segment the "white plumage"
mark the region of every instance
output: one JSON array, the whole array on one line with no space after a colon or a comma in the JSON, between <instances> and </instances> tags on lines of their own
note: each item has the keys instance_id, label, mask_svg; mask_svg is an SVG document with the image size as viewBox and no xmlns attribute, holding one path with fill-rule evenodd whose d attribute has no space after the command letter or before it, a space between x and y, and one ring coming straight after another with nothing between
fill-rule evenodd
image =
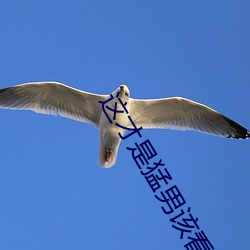
<instances>
[{"instance_id":1,"label":"white plumage","mask_svg":"<svg viewBox=\"0 0 250 250\"><path fill-rule=\"evenodd\" d=\"M118 151L121 140L118 133L125 134L125 130L116 126L115 123L110 124L102 109L102 104L98 101L105 102L111 95L100 95L78 90L57 82L35 82L23 84L8 88L0 89L0 108L32 110L38 113L47 114L58 115L79 121L90 123L100 129L100 149L99 153L98 164L104 167L109 168L115 164ZM121 85L111 94L115 97L119 91L119 96L123 103L127 102L126 107L133 121L137 127L150 128L156 128L180 130L194 130L219 136L245 139L250 137L250 132L245 128L214 110L204 105L184 98L178 97L147 100L143 100L130 98L130 93L127 85ZM116 118L116 122L126 127L131 127L126 115L118 113ZM107 103L110 108L114 108L116 100L114 99ZM117 110L122 110L123 106L117 101ZM110 111L107 111L111 118L114 114Z\"/></svg>"}]
</instances>

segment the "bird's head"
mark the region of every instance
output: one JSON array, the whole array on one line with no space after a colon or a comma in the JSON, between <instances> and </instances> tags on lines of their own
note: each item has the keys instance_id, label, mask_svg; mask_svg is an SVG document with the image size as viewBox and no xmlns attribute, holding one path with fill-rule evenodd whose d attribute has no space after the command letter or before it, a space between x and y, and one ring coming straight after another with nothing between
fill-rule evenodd
<instances>
[{"instance_id":1,"label":"bird's head","mask_svg":"<svg viewBox=\"0 0 250 250\"><path fill-rule=\"evenodd\" d=\"M115 98L119 98L124 102L129 102L130 94L129 88L125 85L124 84L120 85L114 92L112 92L113 97Z\"/></svg>"},{"instance_id":2,"label":"bird's head","mask_svg":"<svg viewBox=\"0 0 250 250\"><path fill-rule=\"evenodd\" d=\"M127 101L125 100L129 99L130 95L130 92L127 86L123 84L118 88L119 94L119 96L122 100Z\"/></svg>"}]
</instances>

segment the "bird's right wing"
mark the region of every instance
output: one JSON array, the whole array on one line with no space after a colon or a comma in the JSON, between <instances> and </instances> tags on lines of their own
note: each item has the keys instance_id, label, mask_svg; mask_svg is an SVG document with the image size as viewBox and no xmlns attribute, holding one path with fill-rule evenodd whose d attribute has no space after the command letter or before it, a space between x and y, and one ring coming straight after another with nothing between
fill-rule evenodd
<instances>
[{"instance_id":1,"label":"bird's right wing","mask_svg":"<svg viewBox=\"0 0 250 250\"><path fill-rule=\"evenodd\" d=\"M19 85L3 89L0 89L0 107L2 108L24 110L31 110L40 113L45 114L58 115L80 121L90 123L98 127L102 110L102 106L98 101L105 101L108 97L105 95L99 95L78 90L57 82L33 82Z\"/></svg>"},{"instance_id":2,"label":"bird's right wing","mask_svg":"<svg viewBox=\"0 0 250 250\"><path fill-rule=\"evenodd\" d=\"M131 118L137 127L150 128L161 128L177 130L193 130L225 137L244 138L250 137L250 132L246 129L237 123L214 110L202 104L180 97L174 97L172 98L168 98L147 100L131 99Z\"/></svg>"}]
</instances>

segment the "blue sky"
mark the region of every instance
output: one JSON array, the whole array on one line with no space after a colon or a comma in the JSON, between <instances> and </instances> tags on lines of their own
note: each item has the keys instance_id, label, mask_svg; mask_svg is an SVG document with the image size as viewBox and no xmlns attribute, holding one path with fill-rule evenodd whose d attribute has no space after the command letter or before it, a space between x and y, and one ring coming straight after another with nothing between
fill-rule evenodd
<instances>
[{"instance_id":1,"label":"blue sky","mask_svg":"<svg viewBox=\"0 0 250 250\"><path fill-rule=\"evenodd\" d=\"M122 83L129 86L132 98L156 98L174 96L182 96L205 104L217 110L246 127L250 128L249 89L250 49L249 45L250 7L249 1L63 1L14 1L0 2L0 88L32 81L57 81L94 93L109 94ZM110 169L103 169L97 165L99 142L99 132L92 126L63 118L43 115L25 111L0 110L1 123L0 158L0 248L5 250L20 249L31 250L50 249L171 249L180 250L188 242L186 233L180 240L180 232L171 227L170 217L162 212L161 203L157 200L126 148L139 141L138 137L134 136L122 142L116 166ZM226 139L199 133L161 130L142 130L143 139L149 139L165 163L173 179L171 183L178 186L187 203L182 209L190 207L193 216L199 218L198 223L216 249L248 249L250 229L249 200L250 181L249 154L250 146L249 141Z\"/></svg>"}]
</instances>

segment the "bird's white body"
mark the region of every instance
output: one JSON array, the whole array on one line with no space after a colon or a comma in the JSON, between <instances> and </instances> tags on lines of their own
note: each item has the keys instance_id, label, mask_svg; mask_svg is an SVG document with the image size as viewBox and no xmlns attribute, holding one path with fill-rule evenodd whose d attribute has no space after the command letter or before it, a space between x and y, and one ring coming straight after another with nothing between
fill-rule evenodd
<instances>
[{"instance_id":1,"label":"bird's white body","mask_svg":"<svg viewBox=\"0 0 250 250\"><path fill-rule=\"evenodd\" d=\"M109 120L104 112L101 113L101 116L99 124L100 134L100 147L98 160L98 164L107 168L108 168L115 164L118 152L119 147L121 142L121 137L120 139L119 132L122 136L125 134L126 130L119 127L115 124L117 123L124 126L127 126L127 122L126 115L123 113L118 113L117 112L115 121L111 118L113 118L114 113L111 111L106 109L107 114L112 120L111 124ZM123 110L123 108L121 104L115 99L114 99L107 103L107 104L110 108L115 109L115 103L117 103L117 110ZM105 159L105 158L107 150L111 150L110 160ZM128 112L130 111L129 102L126 107ZM117 92L119 89L113 93L113 96L115 96Z\"/></svg>"},{"instance_id":2,"label":"bird's white body","mask_svg":"<svg viewBox=\"0 0 250 250\"><path fill-rule=\"evenodd\" d=\"M114 112L106 109L107 105L110 109L124 110L120 102L115 98L105 103L111 96L95 94L75 89L63 84L55 82L37 82L23 84L8 88L0 89L0 108L32 110L38 113L47 114L58 115L84 122L90 123L100 129L100 147L98 160L98 164L106 168L110 168L115 164L121 140L119 133L124 136L125 129L118 127L117 123L127 128L131 128L130 121L125 113L116 113L115 121L113 118ZM126 108L133 121L137 128L141 127L146 128L159 128L179 130L194 130L219 136L245 139L250 137L250 132L245 128L214 110L202 104L180 97L145 100L130 98L130 93L127 85L121 85L112 93L113 97L118 97L123 104L126 103ZM107 117L103 110L104 108L111 121Z\"/></svg>"}]
</instances>

